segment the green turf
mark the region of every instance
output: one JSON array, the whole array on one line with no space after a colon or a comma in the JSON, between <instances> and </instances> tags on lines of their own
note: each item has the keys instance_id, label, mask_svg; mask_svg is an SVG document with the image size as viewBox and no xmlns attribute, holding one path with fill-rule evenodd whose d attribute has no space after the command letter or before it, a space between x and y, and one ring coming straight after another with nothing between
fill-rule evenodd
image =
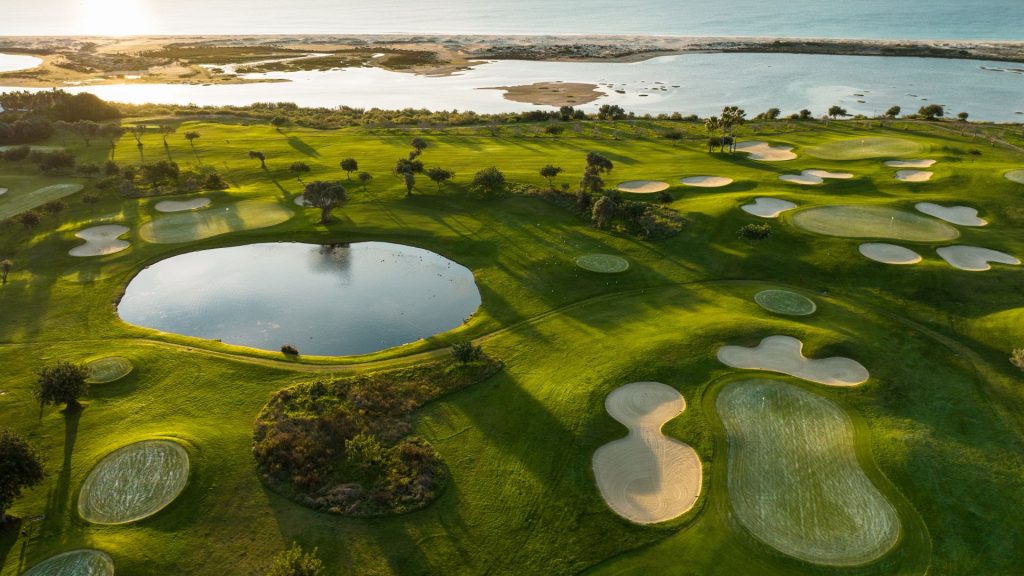
<instances>
[{"instance_id":1,"label":"green turf","mask_svg":"<svg viewBox=\"0 0 1024 576\"><path fill-rule=\"evenodd\" d=\"M860 468L854 449L853 426L841 409L830 401L785 383L767 380L750 380L731 383L719 393L716 406L728 434L728 482L730 503L740 522L756 537L784 553L813 563L832 565L861 565L875 560L892 548L899 536L899 521L895 511Z\"/></svg>"},{"instance_id":2,"label":"green turf","mask_svg":"<svg viewBox=\"0 0 1024 576\"><path fill-rule=\"evenodd\" d=\"M539 124L446 128L282 128L227 117L182 122L165 151L157 134L144 136L146 160L173 159L186 171L215 166L232 188L208 195L217 207L250 200L293 208L297 214L280 224L175 244L144 243L138 230L164 216L150 209L155 200L102 192L95 207L69 195L64 213L46 216L36 229L0 225L0 255L15 261L7 286L0 287L0 412L3 422L39 446L49 473L42 486L26 491L9 512L24 519L44 515L30 536L0 535L0 575L13 575L65 550L87 547L106 551L123 574L258 574L294 540L320 550L328 574L815 574L1016 574L1024 557L1024 455L1024 387L1008 358L1011 348L1024 346L1020 270L997 268L983 274L962 274L932 255L911 270L880 266L858 255L856 240L801 232L784 215L764 242L744 242L737 231L751 219L738 207L752 197L777 195L779 167L730 154L706 153L704 125L644 120L582 124L555 138ZM256 241L356 242L370 239L428 248L472 269L483 299L480 310L459 330L365 357L285 359L280 355L151 331L120 323L113 305L131 276L154 261L188 251ZM796 336L818 355L855 357L871 370L872 380L852 389L812 388L850 415L860 467L898 511L902 539L880 561L856 570L828 568L788 557L755 538L739 524L728 503L726 434L713 406L717 388L736 372L716 362L715 351L725 344L752 346L772 333ZM267 491L254 471L252 422L273 392L325 373L349 373L410 363L471 337L506 365L501 375L423 406L413 429L439 451L452 482L429 507L399 517L367 520L320 514ZM801 191L801 205L860 204L907 208L920 201L963 203L964 190L992 223L983 229L965 229L957 242L1024 254L1024 214L1019 205L1020 186L1002 175L1024 164L1021 153L959 136L959 130L903 121L863 130L857 123L782 122L738 127L736 136L797 147L878 136L912 140L938 161L935 181L907 190L878 160L830 161L802 157L787 164L785 172L814 168L854 172L859 178ZM607 509L589 468L595 449L625 434L601 405L610 390L632 381L661 381L685 394L689 407L663 431L696 449L705 467L704 490L694 510L664 525L636 527ZM657 242L608 233L543 200L515 195L485 201L470 193L469 178L486 163L498 166L512 183L545 185L537 170L548 163L566 168L554 185L578 183L587 151L598 151L616 162L609 182L651 178L671 182L686 174L718 174L738 181L728 189L688 189L668 203L689 221L681 235ZM103 527L78 518L78 492L93 466L116 448L151 438L173 438L189 448L189 485L170 506L138 523ZM40 410L31 390L39 366L58 359L77 361L120 355L136 366L132 376L91 389L81 411ZM351 156L376 177L366 188L347 183L349 199L324 227L317 210L296 210L291 200L313 179L346 179L337 162ZM131 225L132 249L112 259L69 258L74 232L112 217ZM458 174L442 191L421 177L411 198L390 171L416 135L429 141L422 161ZM798 318L767 314L750 296L779 288L815 295L817 314ZM6 196L52 184L29 162L0 163L0 182L24 182ZM593 274L575 266L580 254L617 254L631 262L627 274ZM73 149L81 162L103 162L110 149L102 142ZM130 135L115 150L121 165L138 164L139 154ZM301 183L287 169L296 160L312 167ZM267 171L246 155L255 148L267 154ZM670 143L660 134L678 126L686 138ZM200 131L194 152L179 134ZM999 136L996 128L974 125L981 133Z\"/></svg>"},{"instance_id":3,"label":"green turf","mask_svg":"<svg viewBox=\"0 0 1024 576\"><path fill-rule=\"evenodd\" d=\"M110 383L125 377L133 370L133 366L130 360L126 358L117 356L111 356L91 361L87 365L89 373L89 382L93 384L103 384Z\"/></svg>"},{"instance_id":4,"label":"green turf","mask_svg":"<svg viewBox=\"0 0 1024 576\"><path fill-rule=\"evenodd\" d=\"M148 242L166 244L176 244L199 240L242 230L251 230L273 226L289 220L295 214L289 209L276 202L260 200L245 200L232 205L222 206L196 212L181 212L158 217L143 226L139 231L140 237Z\"/></svg>"},{"instance_id":5,"label":"green turf","mask_svg":"<svg viewBox=\"0 0 1024 576\"><path fill-rule=\"evenodd\" d=\"M8 192L0 197L0 221L13 217L21 213L38 207L48 202L61 199L83 190L83 185L75 183L62 183L46 185L38 188L28 189L39 183L39 179L32 177L16 178L4 179L3 186L9 188Z\"/></svg>"},{"instance_id":6,"label":"green turf","mask_svg":"<svg viewBox=\"0 0 1024 576\"><path fill-rule=\"evenodd\" d=\"M961 236L956 228L944 222L899 209L883 206L836 205L810 208L793 213L790 218L794 225L804 230L829 236L852 238L892 239L913 242L948 242Z\"/></svg>"},{"instance_id":7,"label":"green turf","mask_svg":"<svg viewBox=\"0 0 1024 576\"><path fill-rule=\"evenodd\" d=\"M79 513L83 519L96 524L122 524L137 521L157 513L175 499L184 488L188 480L189 460L187 452L178 443L162 440L147 440L120 448L100 461L87 477L81 488L78 503Z\"/></svg>"},{"instance_id":8,"label":"green turf","mask_svg":"<svg viewBox=\"0 0 1024 576\"><path fill-rule=\"evenodd\" d=\"M627 260L618 256L606 254L589 254L578 257L575 261L577 266L587 271L605 274L613 274L625 272L629 269L630 265Z\"/></svg>"},{"instance_id":9,"label":"green turf","mask_svg":"<svg viewBox=\"0 0 1024 576\"><path fill-rule=\"evenodd\" d=\"M817 308L815 303L810 299L800 294L786 290L765 290L755 294L754 299L758 304L767 310L779 314L795 316L806 316L814 313Z\"/></svg>"},{"instance_id":10,"label":"green turf","mask_svg":"<svg viewBox=\"0 0 1024 576\"><path fill-rule=\"evenodd\" d=\"M75 550L57 555L42 562L25 572L25 576L114 576L115 572L114 563L107 554L98 550Z\"/></svg>"},{"instance_id":11,"label":"green turf","mask_svg":"<svg viewBox=\"0 0 1024 576\"><path fill-rule=\"evenodd\" d=\"M809 147L804 150L808 155L818 158L829 160L857 160L875 158L899 158L916 155L923 150L923 146L918 142L901 138L883 137L865 137L853 139L844 139Z\"/></svg>"}]
</instances>

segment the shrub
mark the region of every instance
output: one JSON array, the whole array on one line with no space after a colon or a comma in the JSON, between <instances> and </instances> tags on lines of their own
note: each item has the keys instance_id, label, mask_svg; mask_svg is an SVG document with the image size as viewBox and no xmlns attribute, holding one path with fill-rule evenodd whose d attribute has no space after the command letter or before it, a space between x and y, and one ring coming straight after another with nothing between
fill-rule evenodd
<instances>
[{"instance_id":1,"label":"shrub","mask_svg":"<svg viewBox=\"0 0 1024 576\"><path fill-rule=\"evenodd\" d=\"M299 356L299 350L294 346L290 344L285 344L281 346L281 352L286 355L291 356Z\"/></svg>"},{"instance_id":2,"label":"shrub","mask_svg":"<svg viewBox=\"0 0 1024 576\"><path fill-rule=\"evenodd\" d=\"M30 146L25 145L8 148L7 150L2 153L4 160L11 161L20 161L29 157L31 150Z\"/></svg>"},{"instance_id":3,"label":"shrub","mask_svg":"<svg viewBox=\"0 0 1024 576\"><path fill-rule=\"evenodd\" d=\"M318 555L318 549L314 548L311 552L306 553L297 542L293 542L291 548L281 552L275 556L271 569L265 573L265 576L323 576L323 564Z\"/></svg>"},{"instance_id":4,"label":"shrub","mask_svg":"<svg viewBox=\"0 0 1024 576\"><path fill-rule=\"evenodd\" d=\"M671 194L666 191L663 191L657 194L657 200L662 203L671 203L673 200Z\"/></svg>"},{"instance_id":5,"label":"shrub","mask_svg":"<svg viewBox=\"0 0 1024 576\"><path fill-rule=\"evenodd\" d=\"M1024 348L1020 348L1018 349L1014 349L1010 358L1010 362L1015 366L1023 371L1024 371Z\"/></svg>"},{"instance_id":6,"label":"shrub","mask_svg":"<svg viewBox=\"0 0 1024 576\"><path fill-rule=\"evenodd\" d=\"M482 347L473 344L471 341L462 341L454 344L451 349L452 357L461 364L466 364L480 359L483 354Z\"/></svg>"},{"instance_id":7,"label":"shrub","mask_svg":"<svg viewBox=\"0 0 1024 576\"><path fill-rule=\"evenodd\" d=\"M228 185L218 173L214 172L206 176L202 186L205 190L214 191L227 189Z\"/></svg>"},{"instance_id":8,"label":"shrub","mask_svg":"<svg viewBox=\"0 0 1024 576\"><path fill-rule=\"evenodd\" d=\"M770 225L766 223L762 223L758 224L748 224L743 226L740 230L740 237L750 240L762 240L767 238L772 234L772 229Z\"/></svg>"}]
</instances>

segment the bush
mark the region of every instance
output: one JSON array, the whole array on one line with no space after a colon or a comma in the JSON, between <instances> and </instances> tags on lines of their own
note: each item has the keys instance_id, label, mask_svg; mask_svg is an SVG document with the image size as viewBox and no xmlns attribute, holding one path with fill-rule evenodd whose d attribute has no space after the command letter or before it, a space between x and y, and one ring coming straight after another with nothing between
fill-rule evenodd
<instances>
[{"instance_id":1,"label":"bush","mask_svg":"<svg viewBox=\"0 0 1024 576\"><path fill-rule=\"evenodd\" d=\"M673 200L671 194L666 191L663 191L657 194L657 200L662 203L671 203Z\"/></svg>"},{"instance_id":2,"label":"bush","mask_svg":"<svg viewBox=\"0 0 1024 576\"><path fill-rule=\"evenodd\" d=\"M218 173L212 173L207 175L203 183L202 187L206 190L210 191L223 190L228 188L228 185Z\"/></svg>"},{"instance_id":3,"label":"bush","mask_svg":"<svg viewBox=\"0 0 1024 576\"><path fill-rule=\"evenodd\" d=\"M285 344L281 346L281 352L288 356L299 356L299 350L294 346L290 344Z\"/></svg>"},{"instance_id":4,"label":"bush","mask_svg":"<svg viewBox=\"0 0 1024 576\"><path fill-rule=\"evenodd\" d=\"M323 564L318 555L318 549L314 548L311 552L306 553L297 542L293 542L291 548L280 553L275 556L271 569L265 573L265 576L321 576L323 572Z\"/></svg>"},{"instance_id":5,"label":"bush","mask_svg":"<svg viewBox=\"0 0 1024 576\"><path fill-rule=\"evenodd\" d=\"M451 349L452 357L461 364L466 364L480 359L483 354L482 347L473 344L471 341L462 341L454 344Z\"/></svg>"},{"instance_id":6,"label":"bush","mask_svg":"<svg viewBox=\"0 0 1024 576\"><path fill-rule=\"evenodd\" d=\"M7 161L20 161L28 158L31 152L31 148L27 145L23 145L7 149L6 151L2 152L3 159Z\"/></svg>"},{"instance_id":7,"label":"bush","mask_svg":"<svg viewBox=\"0 0 1024 576\"><path fill-rule=\"evenodd\" d=\"M772 229L770 225L766 223L759 224L748 224L743 226L740 230L740 237L749 240L762 240L767 238L772 234Z\"/></svg>"},{"instance_id":8,"label":"bush","mask_svg":"<svg viewBox=\"0 0 1024 576\"><path fill-rule=\"evenodd\" d=\"M1014 349L1011 356L1010 361L1012 364L1023 371L1024 371L1024 349Z\"/></svg>"}]
</instances>

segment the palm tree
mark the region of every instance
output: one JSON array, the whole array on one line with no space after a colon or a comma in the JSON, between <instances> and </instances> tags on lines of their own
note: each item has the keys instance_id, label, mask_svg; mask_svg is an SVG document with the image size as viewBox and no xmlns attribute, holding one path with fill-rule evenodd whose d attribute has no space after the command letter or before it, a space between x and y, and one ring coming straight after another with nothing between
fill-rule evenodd
<instances>
[{"instance_id":1,"label":"palm tree","mask_svg":"<svg viewBox=\"0 0 1024 576\"><path fill-rule=\"evenodd\" d=\"M163 124L159 126L159 131L162 136L163 140L163 144L165 148L169 147L167 140L167 137L177 131L175 127L171 125Z\"/></svg>"}]
</instances>

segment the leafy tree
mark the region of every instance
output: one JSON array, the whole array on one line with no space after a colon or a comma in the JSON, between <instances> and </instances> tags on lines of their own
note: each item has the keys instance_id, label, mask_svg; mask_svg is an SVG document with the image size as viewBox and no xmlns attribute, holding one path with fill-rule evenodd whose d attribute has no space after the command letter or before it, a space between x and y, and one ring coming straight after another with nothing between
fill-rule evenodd
<instances>
[{"instance_id":1,"label":"leafy tree","mask_svg":"<svg viewBox=\"0 0 1024 576\"><path fill-rule=\"evenodd\" d=\"M75 167L76 161L74 156L69 152L62 150L36 155L38 167L45 173L63 172L70 171Z\"/></svg>"},{"instance_id":2,"label":"leafy tree","mask_svg":"<svg viewBox=\"0 0 1024 576\"><path fill-rule=\"evenodd\" d=\"M0 526L7 521L6 511L21 494L22 489L37 485L42 482L45 475L40 455L28 441L10 430L4 429L0 434Z\"/></svg>"},{"instance_id":3,"label":"leafy tree","mask_svg":"<svg viewBox=\"0 0 1024 576\"><path fill-rule=\"evenodd\" d=\"M66 208L66 204L60 199L48 202L43 205L43 210L55 216L62 212Z\"/></svg>"},{"instance_id":4,"label":"leafy tree","mask_svg":"<svg viewBox=\"0 0 1024 576\"><path fill-rule=\"evenodd\" d=\"M314 548L311 552L306 553L298 542L293 542L291 548L276 555L271 568L263 576L324 576L323 564L318 555L318 549Z\"/></svg>"},{"instance_id":5,"label":"leafy tree","mask_svg":"<svg viewBox=\"0 0 1024 576\"><path fill-rule=\"evenodd\" d=\"M310 172L310 168L309 165L303 162L294 162L290 165L289 170L298 177L302 174Z\"/></svg>"},{"instance_id":6,"label":"leafy tree","mask_svg":"<svg viewBox=\"0 0 1024 576\"><path fill-rule=\"evenodd\" d=\"M620 120L626 118L626 114L623 108L617 105L603 104L598 111L598 119L603 120Z\"/></svg>"},{"instance_id":7,"label":"leafy tree","mask_svg":"<svg viewBox=\"0 0 1024 576\"><path fill-rule=\"evenodd\" d=\"M194 149L194 141L200 137L200 133L195 131L189 131L184 134L185 139L189 142L190 146Z\"/></svg>"},{"instance_id":8,"label":"leafy tree","mask_svg":"<svg viewBox=\"0 0 1024 576\"><path fill-rule=\"evenodd\" d=\"M9 273L13 267L13 262L9 259L5 258L0 260L0 285L5 285L7 282Z\"/></svg>"},{"instance_id":9,"label":"leafy tree","mask_svg":"<svg viewBox=\"0 0 1024 576\"><path fill-rule=\"evenodd\" d=\"M168 136L176 132L176 127L172 125L166 124L162 124L158 126L158 130L162 137L164 147L167 148L169 145L167 141Z\"/></svg>"},{"instance_id":10,"label":"leafy tree","mask_svg":"<svg viewBox=\"0 0 1024 576\"><path fill-rule=\"evenodd\" d=\"M772 229L770 225L766 223L762 224L748 224L742 227L740 231L740 237L750 240L762 240L767 238L771 235Z\"/></svg>"},{"instance_id":11,"label":"leafy tree","mask_svg":"<svg viewBox=\"0 0 1024 576\"><path fill-rule=\"evenodd\" d=\"M181 174L179 166L174 162L164 160L154 163L146 164L141 167L142 171L142 178L155 188L163 184L173 183L177 182Z\"/></svg>"},{"instance_id":12,"label":"leafy tree","mask_svg":"<svg viewBox=\"0 0 1024 576\"><path fill-rule=\"evenodd\" d=\"M351 180L351 173L359 170L357 160L350 158L346 158L341 161L340 164L341 169L347 173L347 179Z\"/></svg>"},{"instance_id":13,"label":"leafy tree","mask_svg":"<svg viewBox=\"0 0 1024 576\"><path fill-rule=\"evenodd\" d=\"M428 178L436 184L439 192L442 185L454 177L454 172L445 168L433 167L425 171Z\"/></svg>"},{"instance_id":14,"label":"leafy tree","mask_svg":"<svg viewBox=\"0 0 1024 576\"><path fill-rule=\"evenodd\" d=\"M454 344L451 349L452 357L461 364L467 364L481 358L483 354L483 349L479 346L475 345L470 341L462 341Z\"/></svg>"},{"instance_id":15,"label":"leafy tree","mask_svg":"<svg viewBox=\"0 0 1024 576\"><path fill-rule=\"evenodd\" d=\"M422 161L414 159L401 158L396 161L395 173L400 175L408 173L417 174L424 172L424 167Z\"/></svg>"},{"instance_id":16,"label":"leafy tree","mask_svg":"<svg viewBox=\"0 0 1024 576\"><path fill-rule=\"evenodd\" d=\"M472 182L473 187L485 196L495 196L499 195L505 191L506 179L503 173L494 166L478 171L475 175Z\"/></svg>"},{"instance_id":17,"label":"leafy tree","mask_svg":"<svg viewBox=\"0 0 1024 576\"><path fill-rule=\"evenodd\" d=\"M553 179L559 175L563 170L561 167L554 166L554 165L549 164L540 169L540 175L548 180L549 187L553 187Z\"/></svg>"},{"instance_id":18,"label":"leafy tree","mask_svg":"<svg viewBox=\"0 0 1024 576\"><path fill-rule=\"evenodd\" d=\"M363 187L364 191L369 182L374 178L370 173L366 172L360 172L357 176L357 178Z\"/></svg>"},{"instance_id":19,"label":"leafy tree","mask_svg":"<svg viewBox=\"0 0 1024 576\"><path fill-rule=\"evenodd\" d=\"M716 148L722 149L724 146L723 142L724 142L723 138L719 136L710 136L707 140L707 146L709 154Z\"/></svg>"},{"instance_id":20,"label":"leafy tree","mask_svg":"<svg viewBox=\"0 0 1024 576\"><path fill-rule=\"evenodd\" d=\"M419 154L420 154L428 147L428 143L423 139L417 137L412 140L411 145L414 150Z\"/></svg>"},{"instance_id":21,"label":"leafy tree","mask_svg":"<svg viewBox=\"0 0 1024 576\"><path fill-rule=\"evenodd\" d=\"M1014 349L1011 356L1010 361L1012 364L1024 372L1024 348L1020 348L1018 349Z\"/></svg>"},{"instance_id":22,"label":"leafy tree","mask_svg":"<svg viewBox=\"0 0 1024 576\"><path fill-rule=\"evenodd\" d=\"M304 198L306 203L321 210L321 215L320 224L327 224L330 220L330 214L333 209L341 204L347 199L346 190L340 181L315 181L307 184L304 190Z\"/></svg>"},{"instance_id":23,"label":"leafy tree","mask_svg":"<svg viewBox=\"0 0 1024 576\"><path fill-rule=\"evenodd\" d=\"M808 120L812 118L812 114L810 110L806 109L802 109L799 113L799 119L802 120Z\"/></svg>"},{"instance_id":24,"label":"leafy tree","mask_svg":"<svg viewBox=\"0 0 1024 576\"><path fill-rule=\"evenodd\" d=\"M606 157L596 152L589 152L586 157L587 168L592 168L600 172L611 172L614 167L613 162Z\"/></svg>"},{"instance_id":25,"label":"leafy tree","mask_svg":"<svg viewBox=\"0 0 1024 576\"><path fill-rule=\"evenodd\" d=\"M401 172L401 176L403 177L403 181L407 191L407 196L411 196L415 185L415 173L411 171Z\"/></svg>"},{"instance_id":26,"label":"leafy tree","mask_svg":"<svg viewBox=\"0 0 1024 576\"><path fill-rule=\"evenodd\" d=\"M602 192L604 187L604 181L600 175L600 171L594 167L587 167L584 172L583 176L580 183L580 193L595 194Z\"/></svg>"},{"instance_id":27,"label":"leafy tree","mask_svg":"<svg viewBox=\"0 0 1024 576\"><path fill-rule=\"evenodd\" d=\"M957 118L962 122L966 122L967 121L969 117L969 113L965 112L961 112L957 114Z\"/></svg>"},{"instance_id":28,"label":"leafy tree","mask_svg":"<svg viewBox=\"0 0 1024 576\"><path fill-rule=\"evenodd\" d=\"M91 120L80 120L72 123L63 123L67 129L82 139L87 147L91 145L91 141L101 133L101 125Z\"/></svg>"},{"instance_id":29,"label":"leafy tree","mask_svg":"<svg viewBox=\"0 0 1024 576\"><path fill-rule=\"evenodd\" d=\"M41 222L41 216L36 212L30 210L19 215L16 220L26 228L26 230L30 230Z\"/></svg>"},{"instance_id":30,"label":"leafy tree","mask_svg":"<svg viewBox=\"0 0 1024 576\"><path fill-rule=\"evenodd\" d=\"M144 125L133 125L129 130L129 132L137 142L137 147L141 148L143 145L141 139L148 131L148 127Z\"/></svg>"},{"instance_id":31,"label":"leafy tree","mask_svg":"<svg viewBox=\"0 0 1024 576\"><path fill-rule=\"evenodd\" d=\"M592 211L592 220L595 226L600 229L604 229L609 226L615 213L615 204L613 199L608 196L602 196L593 204Z\"/></svg>"},{"instance_id":32,"label":"leafy tree","mask_svg":"<svg viewBox=\"0 0 1024 576\"><path fill-rule=\"evenodd\" d=\"M840 117L845 117L849 115L846 109L842 107L837 105L832 105L828 110L828 116L834 119Z\"/></svg>"},{"instance_id":33,"label":"leafy tree","mask_svg":"<svg viewBox=\"0 0 1024 576\"><path fill-rule=\"evenodd\" d=\"M261 166L261 169L266 170L266 162L265 164L266 158L263 152L257 151L249 151L247 156L251 159L255 159L259 161Z\"/></svg>"},{"instance_id":34,"label":"leafy tree","mask_svg":"<svg viewBox=\"0 0 1024 576\"><path fill-rule=\"evenodd\" d=\"M937 104L931 104L920 108L919 107L918 115L922 117L926 120L933 120L944 116L944 106Z\"/></svg>"},{"instance_id":35,"label":"leafy tree","mask_svg":"<svg viewBox=\"0 0 1024 576\"><path fill-rule=\"evenodd\" d=\"M288 118L284 116L276 116L271 119L270 123L275 127L279 129L284 126L288 124L289 122Z\"/></svg>"},{"instance_id":36,"label":"leafy tree","mask_svg":"<svg viewBox=\"0 0 1024 576\"><path fill-rule=\"evenodd\" d=\"M778 108L771 108L761 113L756 116L755 119L762 120L777 120L781 114L781 110Z\"/></svg>"},{"instance_id":37,"label":"leafy tree","mask_svg":"<svg viewBox=\"0 0 1024 576\"><path fill-rule=\"evenodd\" d=\"M894 119L899 116L902 110L900 106L896 105L889 108L885 113L886 118Z\"/></svg>"},{"instance_id":38,"label":"leafy tree","mask_svg":"<svg viewBox=\"0 0 1024 576\"><path fill-rule=\"evenodd\" d=\"M723 108L722 112L721 123L723 134L731 139L729 142L734 144L735 140L732 137L734 128L745 123L745 111L737 106L728 106ZM734 151L731 145L729 151Z\"/></svg>"},{"instance_id":39,"label":"leafy tree","mask_svg":"<svg viewBox=\"0 0 1024 576\"><path fill-rule=\"evenodd\" d=\"M88 393L88 369L82 364L76 364L64 361L60 361L55 364L43 367L39 371L34 393L41 405L53 404L51 405L65 404L68 409L78 406L78 400Z\"/></svg>"},{"instance_id":40,"label":"leafy tree","mask_svg":"<svg viewBox=\"0 0 1024 576\"><path fill-rule=\"evenodd\" d=\"M556 124L550 124L545 127L545 133L553 136L557 136L564 132L564 127Z\"/></svg>"}]
</instances>

